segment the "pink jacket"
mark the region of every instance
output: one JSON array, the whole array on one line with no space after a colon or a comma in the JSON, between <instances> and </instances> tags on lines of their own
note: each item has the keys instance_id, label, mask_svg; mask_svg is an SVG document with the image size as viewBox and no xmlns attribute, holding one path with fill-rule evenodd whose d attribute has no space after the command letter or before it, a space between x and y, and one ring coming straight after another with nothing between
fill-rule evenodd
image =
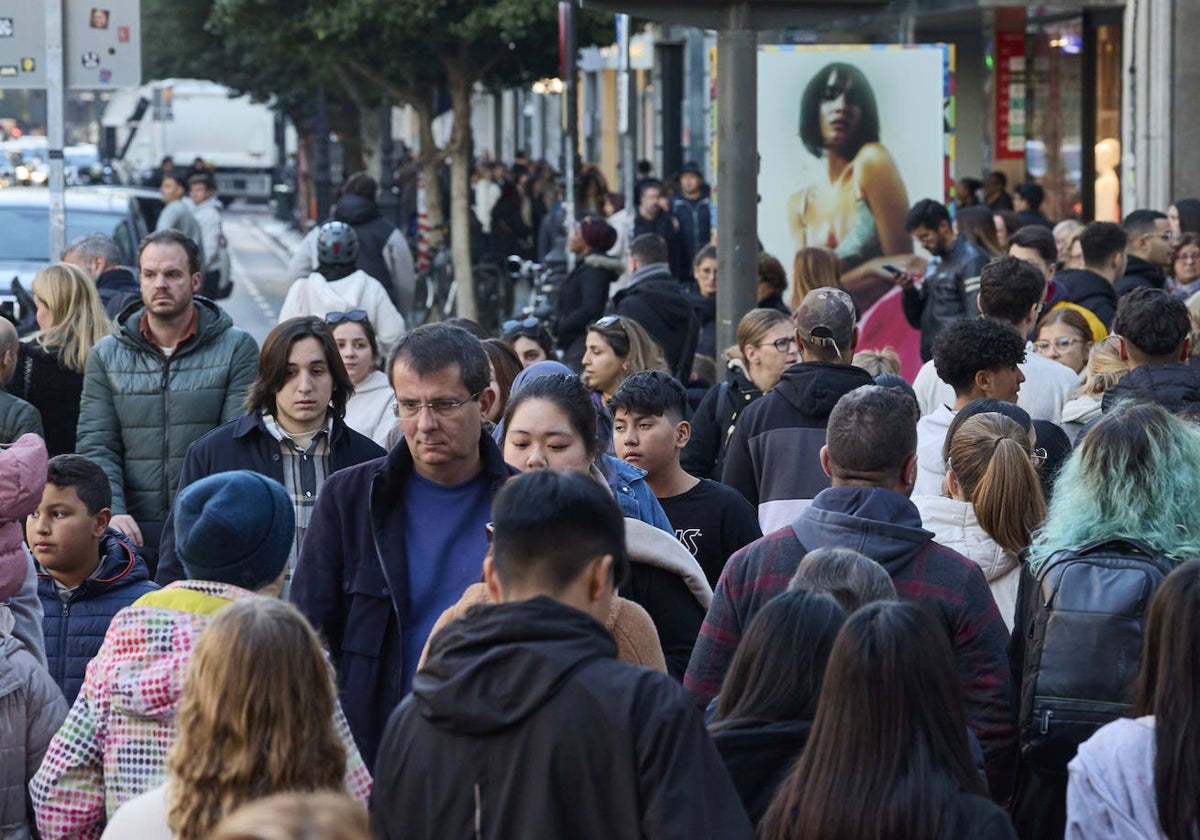
<instances>
[{"instance_id":1,"label":"pink jacket","mask_svg":"<svg viewBox=\"0 0 1200 840\"><path fill-rule=\"evenodd\" d=\"M80 693L30 784L38 830L44 840L67 838L99 838L109 817L125 802L164 782L166 757L173 740L173 720L193 646L213 614L231 602L254 594L228 584L184 579L145 596L116 614L98 654L89 665ZM346 788L351 795L365 803L371 790L371 777L360 757L339 704L335 722L347 751Z\"/></svg>"},{"instance_id":2,"label":"pink jacket","mask_svg":"<svg viewBox=\"0 0 1200 840\"><path fill-rule=\"evenodd\" d=\"M29 561L24 546L24 535L21 521L36 509L42 498L47 472L47 450L42 438L34 434L24 434L10 447L0 450L0 602L6 601L18 592L28 573Z\"/></svg>"}]
</instances>

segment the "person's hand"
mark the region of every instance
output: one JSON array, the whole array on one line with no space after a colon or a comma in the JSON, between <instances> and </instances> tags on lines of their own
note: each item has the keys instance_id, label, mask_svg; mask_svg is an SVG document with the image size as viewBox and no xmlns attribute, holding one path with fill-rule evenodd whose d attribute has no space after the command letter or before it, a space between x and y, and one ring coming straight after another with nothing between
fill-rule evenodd
<instances>
[{"instance_id":1,"label":"person's hand","mask_svg":"<svg viewBox=\"0 0 1200 840\"><path fill-rule=\"evenodd\" d=\"M135 545L139 547L143 546L143 537L139 527L135 520L132 516L125 514L121 514L112 516L109 526L125 535Z\"/></svg>"}]
</instances>

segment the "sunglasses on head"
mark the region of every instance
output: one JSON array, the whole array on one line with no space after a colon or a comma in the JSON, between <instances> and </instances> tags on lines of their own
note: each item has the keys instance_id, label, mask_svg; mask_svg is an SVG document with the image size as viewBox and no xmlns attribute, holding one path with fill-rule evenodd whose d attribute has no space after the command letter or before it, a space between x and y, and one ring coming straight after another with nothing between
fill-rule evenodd
<instances>
[{"instance_id":1,"label":"sunglasses on head","mask_svg":"<svg viewBox=\"0 0 1200 840\"><path fill-rule=\"evenodd\" d=\"M337 311L330 312L325 315L325 322L330 325L336 325L344 321L357 322L362 322L368 319L368 314L365 310L359 309L355 309L347 312Z\"/></svg>"},{"instance_id":2,"label":"sunglasses on head","mask_svg":"<svg viewBox=\"0 0 1200 840\"><path fill-rule=\"evenodd\" d=\"M614 326L618 326L624 329L621 319L619 315L610 315L601 318L595 322L593 326L603 329Z\"/></svg>"},{"instance_id":3,"label":"sunglasses on head","mask_svg":"<svg viewBox=\"0 0 1200 840\"><path fill-rule=\"evenodd\" d=\"M534 329L540 325L540 320L536 317L531 316L519 321L514 319L506 321L502 325L502 332L507 333L515 331L522 328L529 329Z\"/></svg>"}]
</instances>

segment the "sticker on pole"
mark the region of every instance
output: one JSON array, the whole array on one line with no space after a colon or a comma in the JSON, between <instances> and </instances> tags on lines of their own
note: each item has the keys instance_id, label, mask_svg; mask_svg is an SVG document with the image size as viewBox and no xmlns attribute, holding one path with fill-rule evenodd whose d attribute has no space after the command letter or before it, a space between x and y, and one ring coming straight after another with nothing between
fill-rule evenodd
<instances>
[{"instance_id":1,"label":"sticker on pole","mask_svg":"<svg viewBox=\"0 0 1200 840\"><path fill-rule=\"evenodd\" d=\"M12 17L0 17L0 38L10 38L14 37L14 22Z\"/></svg>"},{"instance_id":2,"label":"sticker on pole","mask_svg":"<svg viewBox=\"0 0 1200 840\"><path fill-rule=\"evenodd\" d=\"M88 51L81 54L81 63L84 69L93 70L100 68L101 58L98 52Z\"/></svg>"}]
</instances>

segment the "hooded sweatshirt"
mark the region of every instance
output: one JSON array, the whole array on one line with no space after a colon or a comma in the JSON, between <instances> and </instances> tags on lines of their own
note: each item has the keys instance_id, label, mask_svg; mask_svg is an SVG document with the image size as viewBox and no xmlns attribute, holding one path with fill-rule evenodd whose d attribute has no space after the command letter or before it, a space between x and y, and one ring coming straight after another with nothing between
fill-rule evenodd
<instances>
[{"instance_id":1,"label":"hooded sweatshirt","mask_svg":"<svg viewBox=\"0 0 1200 840\"><path fill-rule=\"evenodd\" d=\"M943 452L946 436L957 412L944 403L938 405L934 411L922 417L917 423L917 474L913 490L913 495L932 496L940 495L946 474L946 468Z\"/></svg>"},{"instance_id":2,"label":"hooded sweatshirt","mask_svg":"<svg viewBox=\"0 0 1200 840\"><path fill-rule=\"evenodd\" d=\"M725 567L696 644L683 685L702 707L717 693L743 633L759 609L788 586L804 554L815 549L834 546L852 549L880 563L889 573L900 597L929 605L942 620L954 650L965 701L967 722L983 747L992 797L1002 802L1009 790L1016 743L1011 674L1006 653L1009 636L980 567L961 555L933 541L933 533L923 528L919 511L906 496L880 487L851 486L830 488L820 493L789 526L769 534L734 554Z\"/></svg>"},{"instance_id":3,"label":"hooded sweatshirt","mask_svg":"<svg viewBox=\"0 0 1200 840\"><path fill-rule=\"evenodd\" d=\"M499 838L530 837L611 838L750 838L753 832L733 786L701 722L677 685L663 674L616 660L616 644L603 626L584 613L544 596L527 601L475 607L433 639L427 666L414 678L413 691L390 717L380 748L371 818L378 837L415 839L452 837Z\"/></svg>"},{"instance_id":4,"label":"hooded sweatshirt","mask_svg":"<svg viewBox=\"0 0 1200 840\"><path fill-rule=\"evenodd\" d=\"M348 400L344 419L347 426L363 435L368 437L386 449L388 437L397 424L397 419L394 412L395 394L387 376L379 370L372 370L364 380L355 387L353 396Z\"/></svg>"},{"instance_id":5,"label":"hooded sweatshirt","mask_svg":"<svg viewBox=\"0 0 1200 840\"><path fill-rule=\"evenodd\" d=\"M1159 826L1154 780L1155 744L1155 720L1152 715L1133 719L1118 719L1104 726L1080 746L1077 755L1068 765L1067 812L1066 838L1074 840L1158 840L1165 837Z\"/></svg>"},{"instance_id":6,"label":"hooded sweatshirt","mask_svg":"<svg viewBox=\"0 0 1200 840\"><path fill-rule=\"evenodd\" d=\"M278 319L280 323L292 317L311 315L323 318L328 312L348 312L358 309L364 310L375 329L381 352L386 356L405 331L404 319L394 306L382 284L362 270L357 270L339 280L329 281L317 270L293 283L283 303Z\"/></svg>"},{"instance_id":7,"label":"hooded sweatshirt","mask_svg":"<svg viewBox=\"0 0 1200 840\"><path fill-rule=\"evenodd\" d=\"M787 368L774 389L745 408L737 422L726 453L723 482L742 493L751 504L758 507L760 525L765 535L789 523L820 492L831 485L821 466L818 455L825 442L827 419L840 397L861 386L873 384L873 378L864 370L848 365L819 362L803 362Z\"/></svg>"}]
</instances>

